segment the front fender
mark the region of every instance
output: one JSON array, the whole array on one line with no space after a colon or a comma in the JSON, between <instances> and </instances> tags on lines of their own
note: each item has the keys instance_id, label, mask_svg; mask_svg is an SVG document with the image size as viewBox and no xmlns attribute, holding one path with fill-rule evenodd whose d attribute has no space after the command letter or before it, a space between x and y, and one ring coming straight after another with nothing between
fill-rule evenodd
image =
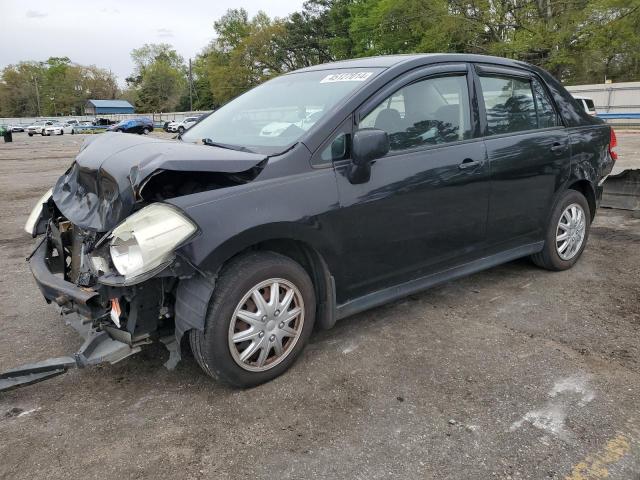
<instances>
[{"instance_id":1,"label":"front fender","mask_svg":"<svg viewBox=\"0 0 640 480\"><path fill-rule=\"evenodd\" d=\"M188 258L190 262L204 272L214 274L227 259L248 247L267 240L286 239L302 241L310 245L324 256L330 267L338 253L333 239L338 238L331 230L331 223L328 219L339 206L337 187L334 170L326 168L284 177L253 182L224 190L199 193L168 200L180 208L199 225L201 234L181 248L180 253Z\"/></svg>"}]
</instances>

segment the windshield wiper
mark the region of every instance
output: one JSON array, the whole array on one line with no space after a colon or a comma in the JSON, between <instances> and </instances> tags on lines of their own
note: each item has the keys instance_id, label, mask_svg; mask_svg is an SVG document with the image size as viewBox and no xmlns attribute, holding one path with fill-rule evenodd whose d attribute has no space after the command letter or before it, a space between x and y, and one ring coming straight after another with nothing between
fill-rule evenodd
<instances>
[{"instance_id":1,"label":"windshield wiper","mask_svg":"<svg viewBox=\"0 0 640 480\"><path fill-rule=\"evenodd\" d=\"M203 138L202 141L204 145L217 147L232 150L246 152L251 153L255 153L255 152L245 147L215 142L209 138Z\"/></svg>"}]
</instances>

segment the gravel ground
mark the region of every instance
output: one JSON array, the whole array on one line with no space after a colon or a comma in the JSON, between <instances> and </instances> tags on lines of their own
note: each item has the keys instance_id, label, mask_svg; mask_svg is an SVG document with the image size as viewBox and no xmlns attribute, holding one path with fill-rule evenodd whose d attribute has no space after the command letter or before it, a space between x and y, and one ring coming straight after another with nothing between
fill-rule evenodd
<instances>
[{"instance_id":1,"label":"gravel ground","mask_svg":"<svg viewBox=\"0 0 640 480\"><path fill-rule=\"evenodd\" d=\"M575 269L557 274L543 271L522 259L343 320L332 331L316 333L295 367L277 380L249 391L232 390L209 381L189 357L170 373L161 366L169 355L156 345L119 364L77 371L19 390L0 394L0 479L130 478L282 478L379 479L394 478L483 479L497 478L640 479L640 219L624 211L600 210L586 250ZM0 146L0 370L77 350L82 341L40 297L24 260L33 244L21 229L33 203L68 166L83 138L79 136L45 138L14 134L14 143ZM640 134L620 133L620 165L640 167Z\"/></svg>"}]
</instances>

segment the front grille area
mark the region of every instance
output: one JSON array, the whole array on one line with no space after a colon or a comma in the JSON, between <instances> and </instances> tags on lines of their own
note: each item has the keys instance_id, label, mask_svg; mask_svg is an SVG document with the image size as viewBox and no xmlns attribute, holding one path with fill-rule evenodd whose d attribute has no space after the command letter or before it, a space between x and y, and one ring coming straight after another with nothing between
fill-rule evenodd
<instances>
[{"instance_id":1,"label":"front grille area","mask_svg":"<svg viewBox=\"0 0 640 480\"><path fill-rule=\"evenodd\" d=\"M49 239L51 251L49 260L52 271L63 274L66 280L80 286L87 287L94 286L96 282L96 275L92 272L88 254L102 235L98 233L85 230L73 224L62 217L61 219L51 220L49 227Z\"/></svg>"}]
</instances>

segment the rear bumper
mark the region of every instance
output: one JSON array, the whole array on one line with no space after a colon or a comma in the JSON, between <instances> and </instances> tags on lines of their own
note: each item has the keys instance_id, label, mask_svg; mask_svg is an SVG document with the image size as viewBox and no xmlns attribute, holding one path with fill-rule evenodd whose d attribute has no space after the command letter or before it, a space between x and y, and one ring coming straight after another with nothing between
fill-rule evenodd
<instances>
[{"instance_id":1,"label":"rear bumper","mask_svg":"<svg viewBox=\"0 0 640 480\"><path fill-rule=\"evenodd\" d=\"M65 280L61 277L51 272L49 267L47 258L49 251L46 238L39 245L33 253L29 261L30 268L34 278L40 290L45 298L48 302L53 302L72 311L76 311L82 315L88 317L93 317L97 310L100 309L99 294L97 291L87 288L83 288Z\"/></svg>"}]
</instances>

